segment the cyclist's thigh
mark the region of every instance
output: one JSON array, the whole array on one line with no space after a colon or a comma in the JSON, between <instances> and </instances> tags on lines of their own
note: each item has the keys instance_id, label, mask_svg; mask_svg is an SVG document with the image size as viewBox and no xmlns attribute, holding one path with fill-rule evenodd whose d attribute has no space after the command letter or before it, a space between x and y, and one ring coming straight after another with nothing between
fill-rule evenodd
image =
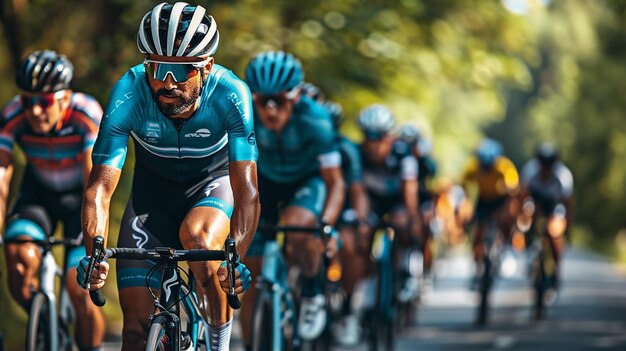
<instances>
[{"instance_id":1,"label":"cyclist's thigh","mask_svg":"<svg viewBox=\"0 0 626 351\"><path fill-rule=\"evenodd\" d=\"M315 176L303 183L295 192L289 201L287 206L282 214L281 219L285 224L294 225L315 225L316 221L320 219L323 212L327 191L324 183L320 176Z\"/></svg>"},{"instance_id":2,"label":"cyclist's thigh","mask_svg":"<svg viewBox=\"0 0 626 351\"><path fill-rule=\"evenodd\" d=\"M193 207L189 210L180 227L180 239L186 249L197 248L213 249L218 250L223 248L225 240L228 237L230 225L230 218L233 212L234 200L229 176L225 175L215 179L210 182L199 191L194 198L194 202Z\"/></svg>"},{"instance_id":3,"label":"cyclist's thigh","mask_svg":"<svg viewBox=\"0 0 626 351\"><path fill-rule=\"evenodd\" d=\"M81 237L82 239L81 218L82 192L66 193L60 198L59 205L56 210L63 224L65 238L69 238L73 239ZM84 246L70 248L65 254L65 270L68 271L76 267L81 259L86 255Z\"/></svg>"}]
</instances>

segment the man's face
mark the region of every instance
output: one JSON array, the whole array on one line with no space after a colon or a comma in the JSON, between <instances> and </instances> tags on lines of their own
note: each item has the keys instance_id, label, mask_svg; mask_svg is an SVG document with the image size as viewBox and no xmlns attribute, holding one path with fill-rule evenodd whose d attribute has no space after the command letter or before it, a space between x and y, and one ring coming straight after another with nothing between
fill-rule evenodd
<instances>
[{"instance_id":1,"label":"man's face","mask_svg":"<svg viewBox=\"0 0 626 351\"><path fill-rule=\"evenodd\" d=\"M213 57L171 57L156 55L149 55L144 63L149 85L156 103L159 109L165 116L179 118L189 118L197 108L196 103L200 94L203 85L213 65Z\"/></svg>"},{"instance_id":2,"label":"man's face","mask_svg":"<svg viewBox=\"0 0 626 351\"><path fill-rule=\"evenodd\" d=\"M65 112L71 96L71 91L67 90L63 90L53 93L38 93L22 92L21 98L25 113L25 117L31 128L36 133L45 134L53 130Z\"/></svg>"},{"instance_id":3,"label":"man's face","mask_svg":"<svg viewBox=\"0 0 626 351\"><path fill-rule=\"evenodd\" d=\"M385 133L387 134L376 135L378 136L367 135L363 142L363 148L366 156L376 164L382 164L391 151L392 146L394 140L392 135Z\"/></svg>"},{"instance_id":4,"label":"man's face","mask_svg":"<svg viewBox=\"0 0 626 351\"><path fill-rule=\"evenodd\" d=\"M288 122L298 97L298 93L283 92L278 94L269 96L255 93L253 97L254 104L263 125L267 128L276 132L280 132Z\"/></svg>"}]
</instances>

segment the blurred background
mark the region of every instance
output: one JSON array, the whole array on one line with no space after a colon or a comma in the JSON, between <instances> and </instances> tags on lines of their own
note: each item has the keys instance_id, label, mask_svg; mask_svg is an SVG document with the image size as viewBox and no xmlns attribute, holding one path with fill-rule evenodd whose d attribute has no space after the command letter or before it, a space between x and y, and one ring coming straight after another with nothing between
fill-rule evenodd
<instances>
[{"instance_id":1,"label":"blurred background","mask_svg":"<svg viewBox=\"0 0 626 351\"><path fill-rule=\"evenodd\" d=\"M347 118L342 131L357 141L359 137L353 121L359 109L378 101L389 105L401 121L413 123L433 140L435 157L444 176L458 179L469 154L481 138L489 136L502 141L507 155L519 166L532 155L532 150L539 140L553 140L559 147L565 164L571 168L575 179L576 209L573 246L590 248L616 261L626 262L626 118L626 1L594 0L361 0L307 1L215 0L194 2L207 8L217 21L221 39L215 61L231 69L240 77L249 58L262 50L280 49L292 52L303 62L307 80L319 86L329 98L342 104ZM75 65L74 89L93 95L105 106L110 89L127 69L143 60L136 46L136 31L141 17L158 2L145 0L3 0L0 4L0 103L6 102L18 92L14 83L14 71L18 60L37 49L53 49L68 56ZM3 274L0 295L0 328L5 334L5 344L20 345L26 315L11 302ZM112 210L111 236L113 245L129 189L133 160L130 156ZM120 332L119 310L115 303L106 305L111 333ZM117 298L112 284L107 286L110 299ZM19 186L19 170L11 188ZM0 272L6 267L1 257Z\"/></svg>"}]
</instances>

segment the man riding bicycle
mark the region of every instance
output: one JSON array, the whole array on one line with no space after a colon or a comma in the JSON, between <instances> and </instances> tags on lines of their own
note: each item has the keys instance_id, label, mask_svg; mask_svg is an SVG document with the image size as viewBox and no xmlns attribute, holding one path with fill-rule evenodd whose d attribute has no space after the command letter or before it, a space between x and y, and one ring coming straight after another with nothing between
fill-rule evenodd
<instances>
[{"instance_id":1,"label":"man riding bicycle","mask_svg":"<svg viewBox=\"0 0 626 351\"><path fill-rule=\"evenodd\" d=\"M430 282L429 274L433 263L433 257L430 243L432 236L430 225L435 216L435 206L436 200L432 188L432 183L437 170L437 165L431 154L432 150L432 143L414 126L410 124L404 124L400 130L400 138L411 146L411 150L418 163L418 172L419 196L418 203L423 222L421 247L424 257L423 263L425 280Z\"/></svg>"},{"instance_id":2,"label":"man riding bicycle","mask_svg":"<svg viewBox=\"0 0 626 351\"><path fill-rule=\"evenodd\" d=\"M545 142L538 145L534 158L528 161L524 166L521 173L522 185L521 198L525 208L534 208L534 218L544 216L547 220L548 235L555 263L555 274L552 282L555 289L559 286L560 263L565 244L564 236L572 219L573 189L573 177L571 172L559 159L558 151L552 143ZM563 226L557 224L564 220ZM533 206L529 204L528 200L532 201ZM535 228L542 231L542 228Z\"/></svg>"},{"instance_id":3,"label":"man riding bicycle","mask_svg":"<svg viewBox=\"0 0 626 351\"><path fill-rule=\"evenodd\" d=\"M397 239L402 246L407 247L413 243L420 244L424 238L421 237L422 223L418 205L419 198L418 167L417 161L413 155L409 144L391 134L396 122L393 113L385 106L376 104L363 109L359 114L357 121L359 127L363 134L364 138L360 148L363 161L363 182L370 198L371 208L377 220L381 220L387 215L389 222L398 234ZM416 278L409 275L405 280L398 296L401 300L408 302L418 295L418 282ZM408 274L409 270L404 267Z\"/></svg>"},{"instance_id":4,"label":"man riding bicycle","mask_svg":"<svg viewBox=\"0 0 626 351\"><path fill-rule=\"evenodd\" d=\"M345 187L341 172L341 158L336 145L335 134L328 112L319 104L300 92L304 74L300 62L290 54L280 51L258 53L248 64L246 70L246 80L253 94L256 121L255 126L259 150L259 187L261 198L261 221L271 225L278 223L287 226L325 228L323 232L330 232L340 213L343 204ZM302 233L290 233L286 243L286 250L289 260L301 268L302 280L301 302L298 329L301 339L313 340L321 334L326 324L326 303L323 291L323 277L320 271L323 246L320 238ZM254 286L243 300L242 324L246 345L250 342L252 316L256 292ZM260 272L265 233L259 232L255 237L254 244L246 261L256 277ZM330 238L326 248L333 254L337 249L337 238Z\"/></svg>"},{"instance_id":5,"label":"man riding bicycle","mask_svg":"<svg viewBox=\"0 0 626 351\"><path fill-rule=\"evenodd\" d=\"M512 222L515 217L515 197L518 191L519 177L515 166L509 159L502 155L502 148L499 142L491 139L486 139L481 142L466 168L462 178L463 188L468 189L473 185L477 187L477 200L474 213L474 219L476 223L476 228L473 243L474 258L476 263L476 274L472 282L472 289L477 284L481 275L483 259L485 254L484 247L489 222L495 220L502 234L507 235L511 228Z\"/></svg>"},{"instance_id":6,"label":"man riding bicycle","mask_svg":"<svg viewBox=\"0 0 626 351\"><path fill-rule=\"evenodd\" d=\"M0 113L0 228L5 218L9 188L13 171L13 148L16 143L26 154L27 163L17 201L8 217L5 233L7 239L19 238L24 239L43 240L52 235L59 221L63 221L64 237L82 240L80 222L82 195L91 167L91 154L102 115L102 108L92 96L70 90L74 69L68 58L53 51L46 50L33 52L19 63L15 81L22 92L6 105ZM99 350L103 340L105 328L102 312L90 302L87 294L75 284L76 266L85 253L85 247L79 247L66 252L66 281L71 301L77 315L75 338L80 350ZM5 245L8 267L9 290L16 301L29 312L34 286L38 286L37 273L42 257L39 247L31 243Z\"/></svg>"},{"instance_id":7,"label":"man riding bicycle","mask_svg":"<svg viewBox=\"0 0 626 351\"><path fill-rule=\"evenodd\" d=\"M330 114L337 134L337 142L342 162L342 172L347 188L346 199L340 220L337 225L342 241L342 249L340 253L342 287L346 295L343 304L343 316L334 327L335 338L343 345L354 345L360 341L361 335L358 312L353 308L352 297L357 285L366 279L370 270L370 250L372 227L368 220L370 212L370 204L363 181L363 165L360 151L358 145L339 133L340 126L344 118L341 106L337 103L326 100L323 104Z\"/></svg>"},{"instance_id":8,"label":"man riding bicycle","mask_svg":"<svg viewBox=\"0 0 626 351\"><path fill-rule=\"evenodd\" d=\"M88 238L108 234L109 210L110 201L119 180L127 149L128 138L132 136L135 146L135 170L130 198L123 217L118 242L118 247L149 248L164 246L176 248L220 250L229 236L236 240L238 251L244 256L251 242L257 225L259 209L256 168L257 151L253 125L251 96L248 87L230 71L214 63L213 55L218 48L219 36L215 19L202 7L179 2L174 4L161 3L146 14L141 21L137 37L137 45L146 58L143 63L133 67L120 79L113 89L93 154L94 167L85 193L83 209L83 231ZM148 317L153 312L153 300L144 287L146 276L154 264L149 261L117 260L117 279L120 301L124 318L122 350L138 350L143 348L147 334ZM194 262L189 264L198 284L199 301L205 301L203 313L210 326L211 350L228 350L232 326L232 311L227 305L226 293L228 289L225 262ZM249 272L243 264L238 264L236 276L235 293L245 292L251 283ZM103 287L108 271L108 263L102 262L91 278L91 290ZM155 290L161 286L155 276L148 284ZM86 256L79 265L84 270L89 260ZM92 243L88 240L86 247L90 253Z\"/></svg>"}]
</instances>

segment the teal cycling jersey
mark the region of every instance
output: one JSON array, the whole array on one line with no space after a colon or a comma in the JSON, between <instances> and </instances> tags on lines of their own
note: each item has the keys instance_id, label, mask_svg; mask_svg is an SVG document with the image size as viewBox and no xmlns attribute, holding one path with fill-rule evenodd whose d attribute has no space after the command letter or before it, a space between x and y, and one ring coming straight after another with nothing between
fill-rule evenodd
<instances>
[{"instance_id":1,"label":"teal cycling jersey","mask_svg":"<svg viewBox=\"0 0 626 351\"><path fill-rule=\"evenodd\" d=\"M341 156L342 164L342 172L347 185L362 182L363 178L363 170L362 161L359 148L356 144L344 136L340 136L338 139L338 145Z\"/></svg>"},{"instance_id":2,"label":"teal cycling jersey","mask_svg":"<svg viewBox=\"0 0 626 351\"><path fill-rule=\"evenodd\" d=\"M302 96L294 106L294 110L288 122L280 133L267 129L257 117L255 128L259 151L258 168L260 175L276 183L284 184L302 181L319 173L320 168L341 167L341 157L338 150L335 131L332 124L330 115L326 109L306 96Z\"/></svg>"},{"instance_id":3,"label":"teal cycling jersey","mask_svg":"<svg viewBox=\"0 0 626 351\"><path fill-rule=\"evenodd\" d=\"M230 71L220 65L213 65L200 94L197 110L189 119L176 121L163 115L158 108L148 84L144 67L142 63L130 69L118 82L113 89L93 151L93 163L121 168L126 158L128 138L132 137L135 144L136 163L135 167L173 181L185 182L206 177L216 170L225 167L229 161L256 161L258 155L253 124L251 95L248 86Z\"/></svg>"}]
</instances>

